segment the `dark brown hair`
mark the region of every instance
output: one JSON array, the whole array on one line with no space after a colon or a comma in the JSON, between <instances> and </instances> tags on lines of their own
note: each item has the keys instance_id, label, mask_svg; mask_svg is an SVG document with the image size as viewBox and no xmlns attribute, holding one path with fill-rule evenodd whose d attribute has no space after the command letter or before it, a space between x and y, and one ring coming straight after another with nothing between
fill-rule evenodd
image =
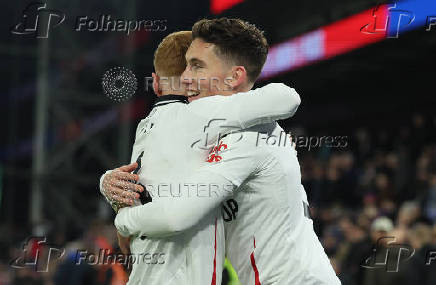
<instances>
[{"instance_id":1,"label":"dark brown hair","mask_svg":"<svg viewBox=\"0 0 436 285\"><path fill-rule=\"evenodd\" d=\"M249 81L254 83L260 74L267 57L268 49L268 44L263 32L253 25L240 19L226 18L220 18L216 19L203 19L197 22L193 25L192 32L193 39L199 38L205 42L214 44L216 47L215 51L217 55L232 62L236 65L240 65L245 67Z\"/></svg>"}]
</instances>

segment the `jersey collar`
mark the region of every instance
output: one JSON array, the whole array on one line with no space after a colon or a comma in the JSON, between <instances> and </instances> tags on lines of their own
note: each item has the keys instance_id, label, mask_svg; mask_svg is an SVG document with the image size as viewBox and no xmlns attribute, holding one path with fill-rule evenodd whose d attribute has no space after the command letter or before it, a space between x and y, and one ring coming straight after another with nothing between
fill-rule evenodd
<instances>
[{"instance_id":1,"label":"jersey collar","mask_svg":"<svg viewBox=\"0 0 436 285\"><path fill-rule=\"evenodd\" d=\"M162 95L164 96L160 96L156 99L154 104L153 107L156 107L172 103L179 102L187 104L189 102L187 97L182 95Z\"/></svg>"}]
</instances>

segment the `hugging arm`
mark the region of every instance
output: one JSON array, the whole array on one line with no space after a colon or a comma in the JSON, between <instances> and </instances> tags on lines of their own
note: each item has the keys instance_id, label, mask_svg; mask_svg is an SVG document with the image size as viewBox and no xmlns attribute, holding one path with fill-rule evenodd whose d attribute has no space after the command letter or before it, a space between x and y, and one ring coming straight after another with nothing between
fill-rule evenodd
<instances>
[{"instance_id":1,"label":"hugging arm","mask_svg":"<svg viewBox=\"0 0 436 285\"><path fill-rule=\"evenodd\" d=\"M260 167L264 157L261 156L262 152L257 151L256 146L248 147L240 142L230 146L219 154L223 159L217 163L211 163L205 162L204 166L194 172L195 174L183 181L171 181L172 187L179 187L179 185L188 185L194 190L189 193L182 191L180 196L161 199L140 206L121 209L115 219L115 225L122 236L137 235L145 235L149 237L161 237L174 235L184 231L197 224L204 216L217 207L224 201L233 195L234 192L249 175L256 172ZM226 138L222 141L226 143Z\"/></svg>"},{"instance_id":2,"label":"hugging arm","mask_svg":"<svg viewBox=\"0 0 436 285\"><path fill-rule=\"evenodd\" d=\"M152 237L159 237L176 234L189 228L198 223L200 219L227 199L246 177L256 169L259 158L254 150L240 145L232 145L232 147L226 150L225 157L218 165L207 165L197 170L193 176L184 181L174 181L170 183L177 188L185 184L198 186L204 185L215 194L204 197L196 195L190 196L186 193L180 197L171 197L154 201L145 205L122 209L116 217L115 224L119 232L124 236L142 234ZM279 119L284 119L292 116L296 111L301 101L300 97L294 89L279 83L273 83L260 88L246 92L235 94L231 96L213 96L197 100L188 105L191 110L201 116L210 120L224 118L218 128L213 129L209 138L214 144L221 135L263 123L269 123Z\"/></svg>"},{"instance_id":3,"label":"hugging arm","mask_svg":"<svg viewBox=\"0 0 436 285\"><path fill-rule=\"evenodd\" d=\"M194 101L188 105L190 110L208 120L210 125L212 121L216 120L218 122L217 129L211 129L211 134L214 139L213 142L221 135L251 127L258 124L271 123L277 120L289 118L294 115L301 102L299 94L293 89L281 83L271 83L267 85L247 92L238 93L230 96L211 96Z\"/></svg>"}]
</instances>

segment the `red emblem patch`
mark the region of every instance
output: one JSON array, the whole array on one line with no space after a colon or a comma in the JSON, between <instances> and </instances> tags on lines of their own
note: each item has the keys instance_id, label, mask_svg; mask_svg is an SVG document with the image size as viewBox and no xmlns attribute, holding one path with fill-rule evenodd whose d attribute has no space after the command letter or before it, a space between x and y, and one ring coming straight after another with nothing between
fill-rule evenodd
<instances>
[{"instance_id":1,"label":"red emblem patch","mask_svg":"<svg viewBox=\"0 0 436 285\"><path fill-rule=\"evenodd\" d=\"M219 151L227 149L227 144L223 144L222 141L221 141L218 146L215 146L211 151L208 157L207 162L219 162L222 158L218 153Z\"/></svg>"}]
</instances>

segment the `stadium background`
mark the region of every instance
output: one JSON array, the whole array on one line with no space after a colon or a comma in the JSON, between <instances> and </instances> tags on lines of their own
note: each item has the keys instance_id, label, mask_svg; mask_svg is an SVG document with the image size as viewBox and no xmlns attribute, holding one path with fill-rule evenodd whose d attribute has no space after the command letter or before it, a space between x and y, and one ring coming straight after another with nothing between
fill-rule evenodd
<instances>
[{"instance_id":1,"label":"stadium background","mask_svg":"<svg viewBox=\"0 0 436 285\"><path fill-rule=\"evenodd\" d=\"M430 248L436 249L436 117L435 113L436 27L426 32L429 17L436 16L436 3L431 0L410 0L393 3L368 0L296 1L226 0L185 1L167 0L163 1L45 1L47 8L66 14L63 24L50 29L48 38L13 34L10 29L23 20L23 11L30 1L2 2L0 55L1 91L0 117L2 124L0 161L0 284L105 284L122 276L122 268L99 266L71 266L71 253L50 261L48 272L38 272L31 266L11 267L11 262L22 256L30 264L38 246L34 240L23 248L23 243L31 236L46 237L46 243L65 248L68 254L80 248L91 251L115 245L113 215L98 193L97 182L103 171L128 162L136 124L147 115L155 96L144 88L144 77L151 75L153 52L160 40L170 32L189 29L195 21L204 17L226 16L243 18L263 28L272 48L259 85L274 82L283 82L297 89L302 98L302 104L294 117L280 124L298 138L345 137L346 144L339 147L324 144L309 148L302 143L297 145L304 183L311 205L315 229L343 284L436 284L435 265L424 265ZM74 31L77 16L96 18L103 14L110 15L114 19L165 20L165 31L124 33L120 32ZM408 244L416 250L413 257L401 263L398 272L388 272L383 264L368 269L361 266L372 253L371 249L379 236L396 236L396 244ZM132 70L138 77L138 89L134 97L123 104L110 100L102 93L101 80L103 73L114 66L123 66ZM47 246L40 245L39 252L46 255ZM379 245L385 253L389 246Z\"/></svg>"}]
</instances>

